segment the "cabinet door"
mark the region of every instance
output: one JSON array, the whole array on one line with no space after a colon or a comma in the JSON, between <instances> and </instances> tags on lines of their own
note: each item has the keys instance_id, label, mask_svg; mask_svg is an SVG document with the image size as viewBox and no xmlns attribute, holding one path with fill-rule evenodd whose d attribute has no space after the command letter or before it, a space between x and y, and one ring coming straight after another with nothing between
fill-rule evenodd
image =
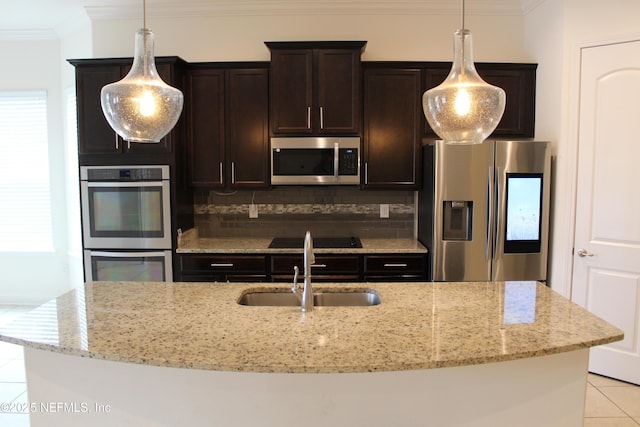
<instances>
[{"instance_id":1,"label":"cabinet door","mask_svg":"<svg viewBox=\"0 0 640 427\"><path fill-rule=\"evenodd\" d=\"M536 68L535 64L521 64L510 66L513 64L495 64L489 68L479 64L478 72L483 79L490 84L500 87L506 92L506 104L503 116L492 136L497 137L534 138L535 114L535 74Z\"/></svg>"},{"instance_id":2,"label":"cabinet door","mask_svg":"<svg viewBox=\"0 0 640 427\"><path fill-rule=\"evenodd\" d=\"M180 120L172 131L171 131L157 143L130 143L124 142L123 147L124 152L142 156L165 153L171 153L173 146L172 142L175 131L180 125ZM175 77L175 70L172 64L165 64L157 63L156 67L159 75L164 82L170 85L174 86L177 79ZM128 66L126 72L130 71ZM184 116L184 105L182 116Z\"/></svg>"},{"instance_id":3,"label":"cabinet door","mask_svg":"<svg viewBox=\"0 0 640 427\"><path fill-rule=\"evenodd\" d=\"M361 257L357 255L341 255L321 254L315 256L315 261L312 267L312 281L325 282L329 281L340 282L349 281L354 282L361 281ZM282 281L289 282L293 280L294 272L294 266L298 266L299 270L299 275L298 280L302 283L304 272L304 261L302 255L275 255L271 257L271 281L278 282Z\"/></svg>"},{"instance_id":4,"label":"cabinet door","mask_svg":"<svg viewBox=\"0 0 640 427\"><path fill-rule=\"evenodd\" d=\"M330 49L319 49L317 55L317 106L314 106L312 117L320 116L314 123L319 134L358 134L360 129L360 87L361 83L360 60L360 50Z\"/></svg>"},{"instance_id":5,"label":"cabinet door","mask_svg":"<svg viewBox=\"0 0 640 427\"><path fill-rule=\"evenodd\" d=\"M421 71L417 69L370 68L364 70L364 154L365 166L364 188L392 188L413 189L418 187L420 180L420 144L421 104Z\"/></svg>"},{"instance_id":6,"label":"cabinet door","mask_svg":"<svg viewBox=\"0 0 640 427\"><path fill-rule=\"evenodd\" d=\"M287 49L285 50L273 50L271 56L270 101L271 129L274 134L312 134L311 118L313 103L313 51L308 49Z\"/></svg>"},{"instance_id":7,"label":"cabinet door","mask_svg":"<svg viewBox=\"0 0 640 427\"><path fill-rule=\"evenodd\" d=\"M102 110L100 99L101 89L106 85L120 80L130 69L130 64L124 66L122 60L110 64L108 59L97 63L77 65L76 72L79 154L86 159L93 159L95 163L100 163L102 156L111 155L106 162L122 161L112 155L130 154L135 157L139 155L142 163L149 155L169 153L172 151L172 131L158 143L145 144L129 143L118 136L108 123ZM175 69L172 63L157 64L158 72L162 79L169 84L175 81Z\"/></svg>"},{"instance_id":8,"label":"cabinet door","mask_svg":"<svg viewBox=\"0 0 640 427\"><path fill-rule=\"evenodd\" d=\"M224 156L224 70L195 69L187 72L188 126L188 135L189 179L192 186L224 187L224 172L223 168Z\"/></svg>"},{"instance_id":9,"label":"cabinet door","mask_svg":"<svg viewBox=\"0 0 640 427\"><path fill-rule=\"evenodd\" d=\"M488 83L502 88L506 94L506 103L503 117L490 137L529 138L534 138L535 109L536 64L476 63L478 74ZM424 89L427 90L439 85L448 75L451 65L446 63L428 64L424 76ZM423 122L424 136L431 138L438 138L424 118Z\"/></svg>"},{"instance_id":10,"label":"cabinet door","mask_svg":"<svg viewBox=\"0 0 640 427\"><path fill-rule=\"evenodd\" d=\"M231 187L268 187L270 182L268 127L268 69L232 69L227 71L226 90L227 88L226 104L227 154L228 154L226 171L227 179Z\"/></svg>"},{"instance_id":11,"label":"cabinet door","mask_svg":"<svg viewBox=\"0 0 640 427\"><path fill-rule=\"evenodd\" d=\"M117 135L109 125L102 111L100 96L102 87L110 83L120 80L122 76L120 65L101 65L99 66L77 66L76 71L76 84L79 154L112 154L121 152L122 148L121 140L117 140Z\"/></svg>"},{"instance_id":12,"label":"cabinet door","mask_svg":"<svg viewBox=\"0 0 640 427\"><path fill-rule=\"evenodd\" d=\"M365 264L364 271L365 281L391 281L396 282L423 281L427 279L427 256L414 254L386 254L382 255L369 255L365 256Z\"/></svg>"},{"instance_id":13,"label":"cabinet door","mask_svg":"<svg viewBox=\"0 0 640 427\"><path fill-rule=\"evenodd\" d=\"M232 282L245 281L253 282L258 281L262 282L267 280L267 269L266 256L262 255L207 255L180 255L180 280L185 281L228 281Z\"/></svg>"}]
</instances>

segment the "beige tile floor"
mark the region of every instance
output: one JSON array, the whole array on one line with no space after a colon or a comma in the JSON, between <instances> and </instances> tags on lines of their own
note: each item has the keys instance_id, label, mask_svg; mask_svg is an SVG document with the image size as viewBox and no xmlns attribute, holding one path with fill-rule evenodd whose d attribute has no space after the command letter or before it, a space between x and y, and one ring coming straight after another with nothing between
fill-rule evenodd
<instances>
[{"instance_id":1,"label":"beige tile floor","mask_svg":"<svg viewBox=\"0 0 640 427\"><path fill-rule=\"evenodd\" d=\"M584 427L640 427L640 387L589 373L585 407ZM22 347L6 343L0 341L0 404L27 403L27 392ZM0 427L29 427L28 413L4 412L0 411ZM9 305L0 305L0 325L33 308L25 306Z\"/></svg>"}]
</instances>

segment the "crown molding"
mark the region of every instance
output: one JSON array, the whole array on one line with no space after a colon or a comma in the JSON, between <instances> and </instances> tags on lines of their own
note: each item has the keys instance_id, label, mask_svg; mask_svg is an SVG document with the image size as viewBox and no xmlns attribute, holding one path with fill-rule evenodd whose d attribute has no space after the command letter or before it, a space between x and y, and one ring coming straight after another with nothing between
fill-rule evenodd
<instances>
[{"instance_id":1,"label":"crown molding","mask_svg":"<svg viewBox=\"0 0 640 427\"><path fill-rule=\"evenodd\" d=\"M212 2L197 1L185 2L166 2L147 5L147 17L160 18L176 18L234 16L277 16L300 15L456 15L461 13L458 2L447 0L418 1L414 0L404 1L382 0L373 1L351 0L306 1L302 0L250 0L224 1ZM518 0L478 0L466 7L465 13L471 15L522 16L522 8ZM93 20L140 19L142 14L141 7L128 5L120 6L85 6L88 17Z\"/></svg>"},{"instance_id":2,"label":"crown molding","mask_svg":"<svg viewBox=\"0 0 640 427\"><path fill-rule=\"evenodd\" d=\"M526 15L540 5L546 2L548 0L520 0L522 7L522 11L523 15Z\"/></svg>"}]
</instances>

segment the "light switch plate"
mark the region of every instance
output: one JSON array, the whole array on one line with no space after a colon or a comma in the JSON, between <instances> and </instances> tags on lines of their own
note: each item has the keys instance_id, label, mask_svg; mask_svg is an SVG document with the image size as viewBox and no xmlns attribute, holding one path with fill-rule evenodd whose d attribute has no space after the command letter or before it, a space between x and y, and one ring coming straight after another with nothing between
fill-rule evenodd
<instances>
[{"instance_id":1,"label":"light switch plate","mask_svg":"<svg viewBox=\"0 0 640 427\"><path fill-rule=\"evenodd\" d=\"M389 204L380 204L380 218L389 218Z\"/></svg>"},{"instance_id":2,"label":"light switch plate","mask_svg":"<svg viewBox=\"0 0 640 427\"><path fill-rule=\"evenodd\" d=\"M249 218L253 219L258 218L258 210L257 205L253 204L252 203L249 207Z\"/></svg>"}]
</instances>

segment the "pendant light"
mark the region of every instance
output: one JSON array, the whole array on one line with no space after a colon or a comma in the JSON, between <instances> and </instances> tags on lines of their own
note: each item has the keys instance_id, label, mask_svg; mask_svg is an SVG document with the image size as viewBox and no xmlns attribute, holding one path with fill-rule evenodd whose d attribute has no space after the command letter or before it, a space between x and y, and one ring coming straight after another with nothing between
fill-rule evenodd
<instances>
[{"instance_id":1,"label":"pendant light","mask_svg":"<svg viewBox=\"0 0 640 427\"><path fill-rule=\"evenodd\" d=\"M478 75L473 61L471 32L465 29L464 16L465 1L462 0L462 29L457 30L454 34L454 56L452 68L448 76L440 85L425 92L423 96L423 110L428 123L437 135L447 143L456 144L475 144L482 143L496 128L504 112L506 100L506 95L503 89L488 84Z\"/></svg>"},{"instance_id":2,"label":"pendant light","mask_svg":"<svg viewBox=\"0 0 640 427\"><path fill-rule=\"evenodd\" d=\"M159 76L155 65L154 50L154 37L152 31L146 28L146 4L143 0L143 28L137 30L135 37L135 49L132 68L126 76L120 81L104 86L101 91L101 103L103 112L110 126L125 140L129 142L148 143L155 143L171 131L179 119L183 106L183 95L181 91L166 84Z\"/></svg>"}]
</instances>

